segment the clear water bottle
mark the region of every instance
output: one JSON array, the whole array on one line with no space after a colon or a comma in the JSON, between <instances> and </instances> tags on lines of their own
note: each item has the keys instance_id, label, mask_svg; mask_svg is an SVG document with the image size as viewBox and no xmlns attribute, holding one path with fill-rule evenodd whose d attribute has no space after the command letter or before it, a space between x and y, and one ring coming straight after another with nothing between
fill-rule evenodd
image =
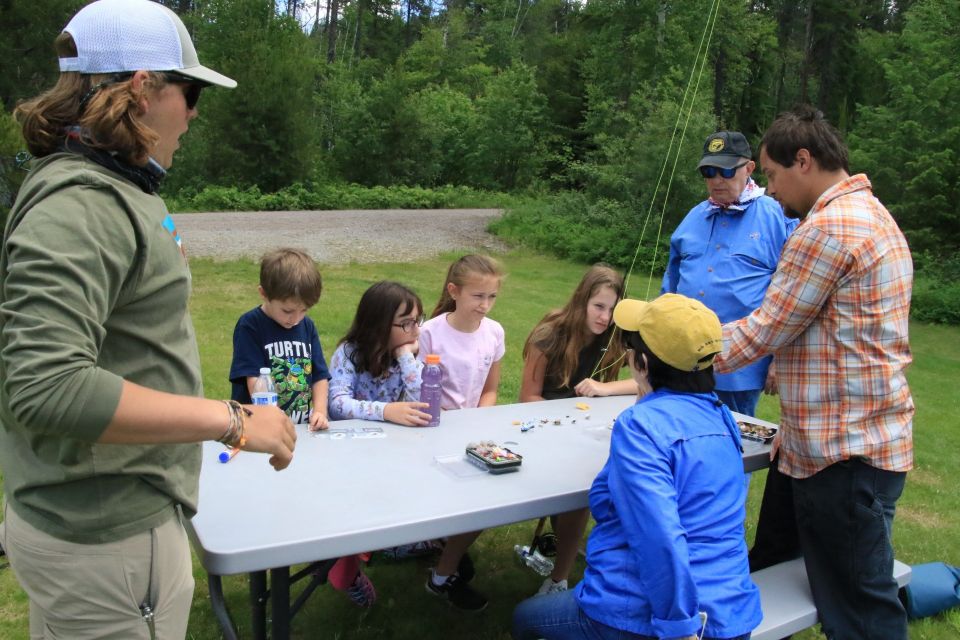
<instances>
[{"instance_id":1,"label":"clear water bottle","mask_svg":"<svg viewBox=\"0 0 960 640\"><path fill-rule=\"evenodd\" d=\"M552 572L554 568L554 563L551 559L544 556L536 548L532 549L529 546L517 544L514 548L516 554L522 564L532 569L541 576L549 576Z\"/></svg>"},{"instance_id":2,"label":"clear water bottle","mask_svg":"<svg viewBox=\"0 0 960 640\"><path fill-rule=\"evenodd\" d=\"M267 367L259 369L259 376L255 382L251 398L254 405L270 405L277 406L278 402L278 398L273 381L271 377L271 369Z\"/></svg>"},{"instance_id":3,"label":"clear water bottle","mask_svg":"<svg viewBox=\"0 0 960 640\"><path fill-rule=\"evenodd\" d=\"M440 356L436 354L428 354L425 359L425 365L422 370L421 375L420 401L430 405L425 411L430 414L431 418L427 426L435 427L439 425L440 419L442 391L442 371L440 367Z\"/></svg>"}]
</instances>

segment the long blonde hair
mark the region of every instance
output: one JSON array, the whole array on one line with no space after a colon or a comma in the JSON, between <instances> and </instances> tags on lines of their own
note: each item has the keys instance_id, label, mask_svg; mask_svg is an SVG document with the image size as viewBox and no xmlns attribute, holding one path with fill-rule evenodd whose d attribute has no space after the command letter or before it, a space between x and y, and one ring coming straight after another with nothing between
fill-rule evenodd
<instances>
[{"instance_id":1,"label":"long blonde hair","mask_svg":"<svg viewBox=\"0 0 960 640\"><path fill-rule=\"evenodd\" d=\"M564 308L547 313L529 335L525 343L522 354L525 361L528 356L531 345L542 351L546 359L547 372L557 372L563 388L569 386L578 364L579 355L582 349L594 340L600 340L607 347L596 370L601 382L617 380L620 368L618 364L624 353L620 340L610 338L617 329L612 321L605 332L595 337L586 330L586 313L589 300L603 288L608 287L614 291L618 300L622 298L624 286L622 275L607 265L597 263L587 271Z\"/></svg>"},{"instance_id":2,"label":"long blonde hair","mask_svg":"<svg viewBox=\"0 0 960 640\"><path fill-rule=\"evenodd\" d=\"M501 281L505 275L501 266L495 259L483 255L469 254L462 257L450 265L444 283L440 298L431 314L431 318L441 314L456 311L456 301L451 297L446 284L451 283L461 288L472 277L492 276Z\"/></svg>"},{"instance_id":3,"label":"long blonde hair","mask_svg":"<svg viewBox=\"0 0 960 640\"><path fill-rule=\"evenodd\" d=\"M146 164L152 150L159 141L159 135L140 121L140 102L146 90L162 88L166 84L161 74L148 72L148 78L137 91L129 80L105 84L90 95L91 90L105 81L109 82L116 74L85 75L75 72L62 72L53 88L32 99L19 103L13 114L21 125L24 138L31 153L37 157L47 156L59 150L64 143L66 127L79 126L84 133L82 139L87 146L118 154L123 160L136 165ZM55 48L59 57L73 57L77 55L76 45L69 33L64 32L55 40ZM89 99L83 104L84 97L89 95Z\"/></svg>"}]
</instances>

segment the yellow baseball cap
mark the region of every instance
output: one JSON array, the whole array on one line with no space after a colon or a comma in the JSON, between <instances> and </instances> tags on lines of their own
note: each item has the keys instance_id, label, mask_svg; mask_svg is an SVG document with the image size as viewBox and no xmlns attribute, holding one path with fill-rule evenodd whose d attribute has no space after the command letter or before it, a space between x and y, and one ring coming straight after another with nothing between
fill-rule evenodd
<instances>
[{"instance_id":1,"label":"yellow baseball cap","mask_svg":"<svg viewBox=\"0 0 960 640\"><path fill-rule=\"evenodd\" d=\"M668 365L681 371L692 372L708 368L712 365L715 356L722 351L723 344L721 324L716 314L700 302L682 295L667 293L650 302L632 299L623 299L616 306L613 313L613 319L616 325L625 331L638 332L645 343L655 355Z\"/></svg>"}]
</instances>

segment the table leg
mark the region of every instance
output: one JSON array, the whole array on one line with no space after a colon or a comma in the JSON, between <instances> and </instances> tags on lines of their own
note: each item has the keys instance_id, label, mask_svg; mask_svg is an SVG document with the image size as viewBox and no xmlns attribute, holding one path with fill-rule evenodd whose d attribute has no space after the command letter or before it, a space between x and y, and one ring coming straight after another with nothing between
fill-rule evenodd
<instances>
[{"instance_id":1,"label":"table leg","mask_svg":"<svg viewBox=\"0 0 960 640\"><path fill-rule=\"evenodd\" d=\"M266 603L268 596L266 571L257 571L249 574L250 603L251 609L252 637L258 640L266 640L267 636L266 629Z\"/></svg>"},{"instance_id":2,"label":"table leg","mask_svg":"<svg viewBox=\"0 0 960 640\"><path fill-rule=\"evenodd\" d=\"M280 567L270 570L270 592L272 611L272 640L288 640L290 631L290 572L289 567Z\"/></svg>"},{"instance_id":3,"label":"table leg","mask_svg":"<svg viewBox=\"0 0 960 640\"><path fill-rule=\"evenodd\" d=\"M225 640L239 640L237 635L224 599L222 587L222 580L220 575L208 574L208 589L211 602L211 606L220 625Z\"/></svg>"}]
</instances>

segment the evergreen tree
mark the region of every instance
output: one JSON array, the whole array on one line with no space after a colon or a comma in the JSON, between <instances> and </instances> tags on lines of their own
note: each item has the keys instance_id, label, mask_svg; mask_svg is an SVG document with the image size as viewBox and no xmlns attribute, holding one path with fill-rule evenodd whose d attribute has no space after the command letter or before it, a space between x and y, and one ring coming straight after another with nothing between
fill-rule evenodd
<instances>
[{"instance_id":1,"label":"evergreen tree","mask_svg":"<svg viewBox=\"0 0 960 640\"><path fill-rule=\"evenodd\" d=\"M904 229L914 250L926 250L945 256L960 248L960 215L955 208L960 196L960 120L955 104L960 103L960 81L956 69L956 51L960 50L960 0L920 0L906 13L903 33L897 37L890 58L881 62L885 80L886 98L884 103L860 108L856 125L850 136L852 170L866 172L873 182L875 191Z\"/></svg>"}]
</instances>

